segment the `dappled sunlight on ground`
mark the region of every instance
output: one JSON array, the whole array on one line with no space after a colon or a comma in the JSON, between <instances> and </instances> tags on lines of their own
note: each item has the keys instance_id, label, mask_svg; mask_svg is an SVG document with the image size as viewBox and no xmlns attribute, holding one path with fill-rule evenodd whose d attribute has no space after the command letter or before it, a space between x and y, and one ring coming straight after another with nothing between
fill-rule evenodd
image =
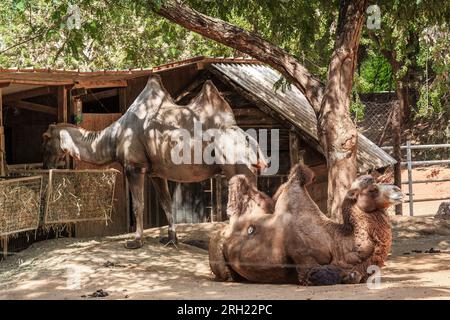
<instances>
[{"instance_id":1,"label":"dappled sunlight on ground","mask_svg":"<svg viewBox=\"0 0 450 320\"><path fill-rule=\"evenodd\" d=\"M369 290L366 284L356 285L343 285L328 287L303 287L295 285L279 285L221 282L215 281L209 267L207 251L181 243L178 250L172 247L164 247L157 238L166 234L166 227L146 230L144 247L137 250L126 250L123 245L129 235L91 239L58 239L39 242L34 244L28 249L11 256L5 261L0 262L0 299L7 299L266 299L375 299L450 298L450 253L444 252L434 254L420 253L403 254L412 250L425 250L431 248L449 250L449 236L443 235L445 228L434 234L430 228L431 222L418 221L426 226L428 233L424 235L419 227L415 232L408 229L411 221L394 221L396 238L390 259L382 272L382 282L378 289ZM221 226L217 224L178 225L180 241L195 240L208 241L210 232ZM110 295L105 298L90 298L86 296L100 289L107 291Z\"/></svg>"}]
</instances>

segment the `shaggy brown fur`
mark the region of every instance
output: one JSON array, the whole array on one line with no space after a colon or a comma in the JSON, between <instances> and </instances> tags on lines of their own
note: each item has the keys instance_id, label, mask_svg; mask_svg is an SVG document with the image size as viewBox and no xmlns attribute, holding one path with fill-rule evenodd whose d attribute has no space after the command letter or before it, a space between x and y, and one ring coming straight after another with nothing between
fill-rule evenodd
<instances>
[{"instance_id":1,"label":"shaggy brown fur","mask_svg":"<svg viewBox=\"0 0 450 320\"><path fill-rule=\"evenodd\" d=\"M367 267L371 265L382 266L390 249L391 243L391 230L385 210L390 205L401 200L401 192L397 187L389 185L376 185L370 176L364 176L356 179L343 204L344 224L338 224L326 217L312 200L305 188L314 178L313 172L305 166L298 165L291 170L288 181L280 187L273 199L252 187L244 176L236 176L230 182L228 213L231 223L210 240L210 263L212 270L218 279L237 278L232 274L236 274L250 281L271 283L288 282L298 282L305 285L321 285L341 283L358 283L367 278Z\"/></svg>"}]
</instances>

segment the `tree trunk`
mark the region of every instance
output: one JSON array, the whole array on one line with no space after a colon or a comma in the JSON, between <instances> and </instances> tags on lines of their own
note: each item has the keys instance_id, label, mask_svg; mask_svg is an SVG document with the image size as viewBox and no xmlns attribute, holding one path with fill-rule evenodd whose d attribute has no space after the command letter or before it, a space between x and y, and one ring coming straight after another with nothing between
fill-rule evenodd
<instances>
[{"instance_id":1,"label":"tree trunk","mask_svg":"<svg viewBox=\"0 0 450 320\"><path fill-rule=\"evenodd\" d=\"M340 210L343 197L357 174L356 158L357 138L357 132L349 114L350 97L362 24L364 20L364 11L367 4L367 0L341 0L336 38L335 50L329 67L328 80L326 87L289 53L254 34L218 19L210 17L198 12L176 0L165 1L161 6L155 5L153 0L148 0L150 7L158 14L188 29L247 54L271 66L277 70L297 87L305 96L313 108L318 119L318 131L319 141L325 151L329 171L328 204L328 212L336 219L341 219Z\"/></svg>"},{"instance_id":2,"label":"tree trunk","mask_svg":"<svg viewBox=\"0 0 450 320\"><path fill-rule=\"evenodd\" d=\"M350 117L350 103L353 80L357 59L357 54L366 5L366 1L341 0L334 52L329 67L327 84L321 106L321 111L318 118L318 131L321 144L326 153L328 169L328 212L333 219L342 221L341 206L347 191L350 187L357 174L356 155L358 134L355 125Z\"/></svg>"},{"instance_id":3,"label":"tree trunk","mask_svg":"<svg viewBox=\"0 0 450 320\"><path fill-rule=\"evenodd\" d=\"M400 65L396 58L395 51L392 51L387 54L385 54L389 59L393 72L396 85L396 91L398 103L393 111L392 125L393 143L393 156L397 163L394 166L394 184L400 188L402 187L401 170L402 153L401 148L401 141L403 118L404 120L405 100L407 104L407 95L405 95L405 89L401 80L396 77L400 69ZM401 204L395 206L395 211L396 215L403 215L403 209Z\"/></svg>"}]
</instances>

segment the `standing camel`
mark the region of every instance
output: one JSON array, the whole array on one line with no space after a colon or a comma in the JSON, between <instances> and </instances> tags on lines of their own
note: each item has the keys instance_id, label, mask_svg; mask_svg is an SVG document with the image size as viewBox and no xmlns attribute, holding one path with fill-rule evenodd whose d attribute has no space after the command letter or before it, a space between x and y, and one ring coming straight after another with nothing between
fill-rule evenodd
<instances>
[{"instance_id":1,"label":"standing camel","mask_svg":"<svg viewBox=\"0 0 450 320\"><path fill-rule=\"evenodd\" d=\"M131 249L141 248L142 244L143 229L144 185L145 175L149 174L169 223L168 234L170 243L178 243L171 208L171 198L168 187L168 180L185 183L200 182L222 172L228 179L237 174L242 174L255 182L257 170L266 167L267 161L254 139L237 126L231 107L221 96L211 81L206 81L200 93L186 106L176 105L170 95L163 86L159 76L151 75L144 89L122 117L105 129L97 132L89 131L70 124L61 124L51 125L43 135L44 169L55 168L59 161L67 154L77 159L90 163L100 165L108 164L116 161L122 164L131 190L134 215L136 219L136 231L134 240L126 242L125 247ZM223 134L212 143L217 147L219 143L222 148L216 148L211 152L222 153L225 159L230 159L235 155L234 161L217 161L207 164L202 157L210 148L204 140L196 138L195 131L197 127L193 123L201 123L203 130L219 130ZM174 148L177 147L176 141L180 139L180 128L195 138L183 144L183 158L193 161L174 161ZM253 145L253 149L247 144L236 144L236 141L246 141ZM200 148L200 160L197 154Z\"/></svg>"}]
</instances>

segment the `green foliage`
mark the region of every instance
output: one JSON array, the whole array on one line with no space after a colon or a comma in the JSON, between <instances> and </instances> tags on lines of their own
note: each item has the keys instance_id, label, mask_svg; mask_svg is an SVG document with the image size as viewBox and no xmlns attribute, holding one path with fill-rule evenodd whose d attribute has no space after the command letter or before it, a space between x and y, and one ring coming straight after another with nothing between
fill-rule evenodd
<instances>
[{"instance_id":1,"label":"green foliage","mask_svg":"<svg viewBox=\"0 0 450 320\"><path fill-rule=\"evenodd\" d=\"M384 57L370 50L369 56L360 63L360 71L355 81L357 87L357 91L361 93L366 93L387 91L391 91L395 88L393 82L393 77L391 65L389 63Z\"/></svg>"},{"instance_id":2,"label":"green foliage","mask_svg":"<svg viewBox=\"0 0 450 320\"><path fill-rule=\"evenodd\" d=\"M350 112L355 122L361 121L364 118L365 106L361 101L357 90L357 86L353 86L352 91L352 97L350 105Z\"/></svg>"},{"instance_id":3,"label":"green foliage","mask_svg":"<svg viewBox=\"0 0 450 320\"><path fill-rule=\"evenodd\" d=\"M291 90L292 85L285 77L281 76L274 84L273 87L273 91L276 92L279 90L284 93L288 90Z\"/></svg>"},{"instance_id":4,"label":"green foliage","mask_svg":"<svg viewBox=\"0 0 450 320\"><path fill-rule=\"evenodd\" d=\"M65 0L5 0L0 3L0 66L4 68L13 67L59 68L89 70L100 69L144 68L197 55L228 56L233 55L233 50L197 35L167 21L151 12L144 1L120 0L111 1L91 0L73 1L80 8L81 25L80 29L68 28L67 19L68 8L72 1Z\"/></svg>"},{"instance_id":5,"label":"green foliage","mask_svg":"<svg viewBox=\"0 0 450 320\"><path fill-rule=\"evenodd\" d=\"M381 30L372 30L364 29L363 37L370 40L368 44L375 54L386 57L393 68L391 72L395 82L408 89L409 93L418 92L420 98L416 106L412 105L407 107L412 108L416 115L424 115L436 112L443 112L448 106L448 81L449 41L450 35L447 22L450 21L450 2L437 0L417 1L386 0L377 3L380 7L382 15ZM434 38L436 42L423 41L429 29L441 29ZM428 81L426 77L426 68L428 64ZM362 88L367 89L368 85L362 85Z\"/></svg>"},{"instance_id":6,"label":"green foliage","mask_svg":"<svg viewBox=\"0 0 450 320\"><path fill-rule=\"evenodd\" d=\"M422 76L422 82L425 84L420 87L420 98L418 102L418 108L417 117L427 117L433 114L450 114L450 33L448 25L445 23L440 26L435 26L425 29L420 40L420 51L417 60L420 67L425 71Z\"/></svg>"},{"instance_id":7,"label":"green foliage","mask_svg":"<svg viewBox=\"0 0 450 320\"><path fill-rule=\"evenodd\" d=\"M115 69L147 67L198 55L213 56L241 56L241 53L195 34L153 13L152 9L158 9L166 0L1 0L0 5L0 67L44 67L88 70L95 69ZM364 26L361 41L358 73L355 78L354 91L363 92L374 92L394 90L397 82L420 92L416 113L421 116L445 112L449 107L449 41L450 2L438 0L417 1L383 0L376 3L381 9L381 30L370 30ZM257 34L291 53L312 72L324 81L333 49L338 11L338 0L319 0L315 1L305 0L186 0L185 3L206 14L220 18ZM79 29L68 27L68 10L70 5L77 5L80 10L81 23ZM362 114L362 107L354 93L351 109L357 114ZM280 80L278 89L286 89L288 84ZM396 70L392 68L394 60L397 65ZM435 30L431 37L426 32ZM428 81L425 75L428 66Z\"/></svg>"}]
</instances>

